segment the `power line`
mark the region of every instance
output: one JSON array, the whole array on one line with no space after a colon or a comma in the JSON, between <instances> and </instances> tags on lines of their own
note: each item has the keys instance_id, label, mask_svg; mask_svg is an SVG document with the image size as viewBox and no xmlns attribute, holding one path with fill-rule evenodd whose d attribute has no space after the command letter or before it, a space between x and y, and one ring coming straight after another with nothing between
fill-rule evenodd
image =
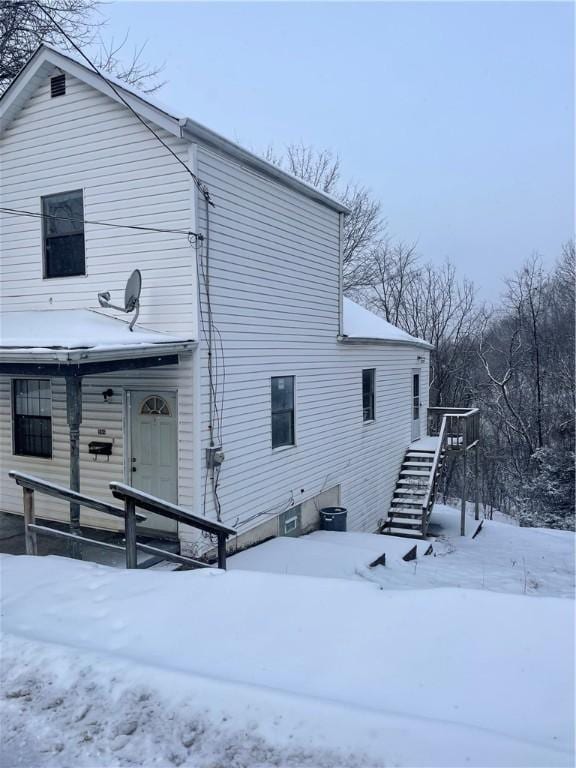
<instances>
[{"instance_id":1,"label":"power line","mask_svg":"<svg viewBox=\"0 0 576 768\"><path fill-rule=\"evenodd\" d=\"M75 42L65 31L55 18L36 0L31 1L42 13L44 13L61 34L81 57L86 61L89 66L112 90L120 100L131 112L147 130L151 132L155 137L164 147L183 167L192 178L196 186L203 196L207 203L215 207L210 195L207 185L202 182L196 175L177 154L161 137L136 111L122 95L110 80L104 76L89 58Z\"/></svg>"},{"instance_id":2,"label":"power line","mask_svg":"<svg viewBox=\"0 0 576 768\"><path fill-rule=\"evenodd\" d=\"M87 220L82 218L61 216L25 210L0 207L0 213L4 213L8 215L29 217L43 219L48 219L72 222L86 224L94 226L100 226L166 234L178 234L187 236L190 238L203 239L202 235L189 230L179 229L172 229L142 226L138 225L122 224L101 221Z\"/></svg>"}]
</instances>

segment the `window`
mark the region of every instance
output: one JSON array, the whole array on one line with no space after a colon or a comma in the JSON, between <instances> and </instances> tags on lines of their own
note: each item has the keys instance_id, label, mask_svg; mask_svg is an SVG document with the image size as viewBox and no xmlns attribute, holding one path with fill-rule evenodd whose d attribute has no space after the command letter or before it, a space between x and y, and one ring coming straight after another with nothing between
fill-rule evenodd
<instances>
[{"instance_id":1,"label":"window","mask_svg":"<svg viewBox=\"0 0 576 768\"><path fill-rule=\"evenodd\" d=\"M22 380L13 380L13 416L14 454L18 455L51 458L52 450L51 390L49 380Z\"/></svg>"},{"instance_id":2,"label":"window","mask_svg":"<svg viewBox=\"0 0 576 768\"><path fill-rule=\"evenodd\" d=\"M166 400L159 396L151 396L145 400L141 408L141 415L155 415L170 416L170 411Z\"/></svg>"},{"instance_id":3,"label":"window","mask_svg":"<svg viewBox=\"0 0 576 768\"><path fill-rule=\"evenodd\" d=\"M271 377L271 384L272 435L272 448L290 445L294 445L294 376L286 376L284 377Z\"/></svg>"},{"instance_id":4,"label":"window","mask_svg":"<svg viewBox=\"0 0 576 768\"><path fill-rule=\"evenodd\" d=\"M413 420L418 420L420 417L420 374L416 372L413 375Z\"/></svg>"},{"instance_id":5,"label":"window","mask_svg":"<svg viewBox=\"0 0 576 768\"><path fill-rule=\"evenodd\" d=\"M44 278L52 278L81 275L85 275L85 259L83 194L80 190L42 197L44 256Z\"/></svg>"},{"instance_id":6,"label":"window","mask_svg":"<svg viewBox=\"0 0 576 768\"><path fill-rule=\"evenodd\" d=\"M363 421L373 421L375 418L375 369L364 369L362 372L362 391L363 413Z\"/></svg>"}]
</instances>

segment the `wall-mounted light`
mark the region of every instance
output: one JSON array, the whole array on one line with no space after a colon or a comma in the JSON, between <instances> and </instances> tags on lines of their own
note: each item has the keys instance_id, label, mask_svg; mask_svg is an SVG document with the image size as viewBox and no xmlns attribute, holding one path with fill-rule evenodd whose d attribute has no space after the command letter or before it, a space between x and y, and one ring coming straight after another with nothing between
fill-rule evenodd
<instances>
[{"instance_id":1,"label":"wall-mounted light","mask_svg":"<svg viewBox=\"0 0 576 768\"><path fill-rule=\"evenodd\" d=\"M107 402L113 397L114 393L112 389L108 388L102 392L102 395L105 402Z\"/></svg>"},{"instance_id":2,"label":"wall-mounted light","mask_svg":"<svg viewBox=\"0 0 576 768\"><path fill-rule=\"evenodd\" d=\"M418 355L417 357L417 361L420 362L425 362L425 357L421 355Z\"/></svg>"}]
</instances>

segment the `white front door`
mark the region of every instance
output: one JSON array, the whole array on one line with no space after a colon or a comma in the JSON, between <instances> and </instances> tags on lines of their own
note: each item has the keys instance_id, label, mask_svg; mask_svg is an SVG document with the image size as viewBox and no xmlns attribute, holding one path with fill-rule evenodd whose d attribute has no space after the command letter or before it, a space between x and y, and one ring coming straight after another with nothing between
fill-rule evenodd
<instances>
[{"instance_id":1,"label":"white front door","mask_svg":"<svg viewBox=\"0 0 576 768\"><path fill-rule=\"evenodd\" d=\"M412 403L411 407L412 417L412 428L411 435L413 441L420 438L420 409L421 405L420 394L420 369L413 369L412 374Z\"/></svg>"},{"instance_id":2,"label":"white front door","mask_svg":"<svg viewBox=\"0 0 576 768\"><path fill-rule=\"evenodd\" d=\"M128 393L130 433L129 473L131 485L138 489L172 503L178 503L177 481L178 475L177 394L158 391L141 391L133 390ZM177 532L177 523L162 516L144 512L148 516L146 521L141 527L164 531Z\"/></svg>"}]
</instances>

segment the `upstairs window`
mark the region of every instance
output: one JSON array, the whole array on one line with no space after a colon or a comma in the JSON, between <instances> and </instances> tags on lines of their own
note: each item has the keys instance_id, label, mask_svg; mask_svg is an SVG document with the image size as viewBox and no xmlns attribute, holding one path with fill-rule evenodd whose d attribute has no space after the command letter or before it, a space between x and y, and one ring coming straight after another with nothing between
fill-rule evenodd
<instances>
[{"instance_id":1,"label":"upstairs window","mask_svg":"<svg viewBox=\"0 0 576 768\"><path fill-rule=\"evenodd\" d=\"M375 421L375 369L364 369L362 372L362 390L363 412L363 422Z\"/></svg>"},{"instance_id":2,"label":"upstairs window","mask_svg":"<svg viewBox=\"0 0 576 768\"><path fill-rule=\"evenodd\" d=\"M52 450L51 388L49 380L20 379L13 381L13 448L16 455L51 458Z\"/></svg>"},{"instance_id":3,"label":"upstairs window","mask_svg":"<svg viewBox=\"0 0 576 768\"><path fill-rule=\"evenodd\" d=\"M51 278L84 275L85 271L84 214L82 189L48 196L42 197L43 231L44 268L44 278Z\"/></svg>"},{"instance_id":4,"label":"upstairs window","mask_svg":"<svg viewBox=\"0 0 576 768\"><path fill-rule=\"evenodd\" d=\"M272 443L272 448L295 445L294 422L294 376L271 377Z\"/></svg>"}]
</instances>

